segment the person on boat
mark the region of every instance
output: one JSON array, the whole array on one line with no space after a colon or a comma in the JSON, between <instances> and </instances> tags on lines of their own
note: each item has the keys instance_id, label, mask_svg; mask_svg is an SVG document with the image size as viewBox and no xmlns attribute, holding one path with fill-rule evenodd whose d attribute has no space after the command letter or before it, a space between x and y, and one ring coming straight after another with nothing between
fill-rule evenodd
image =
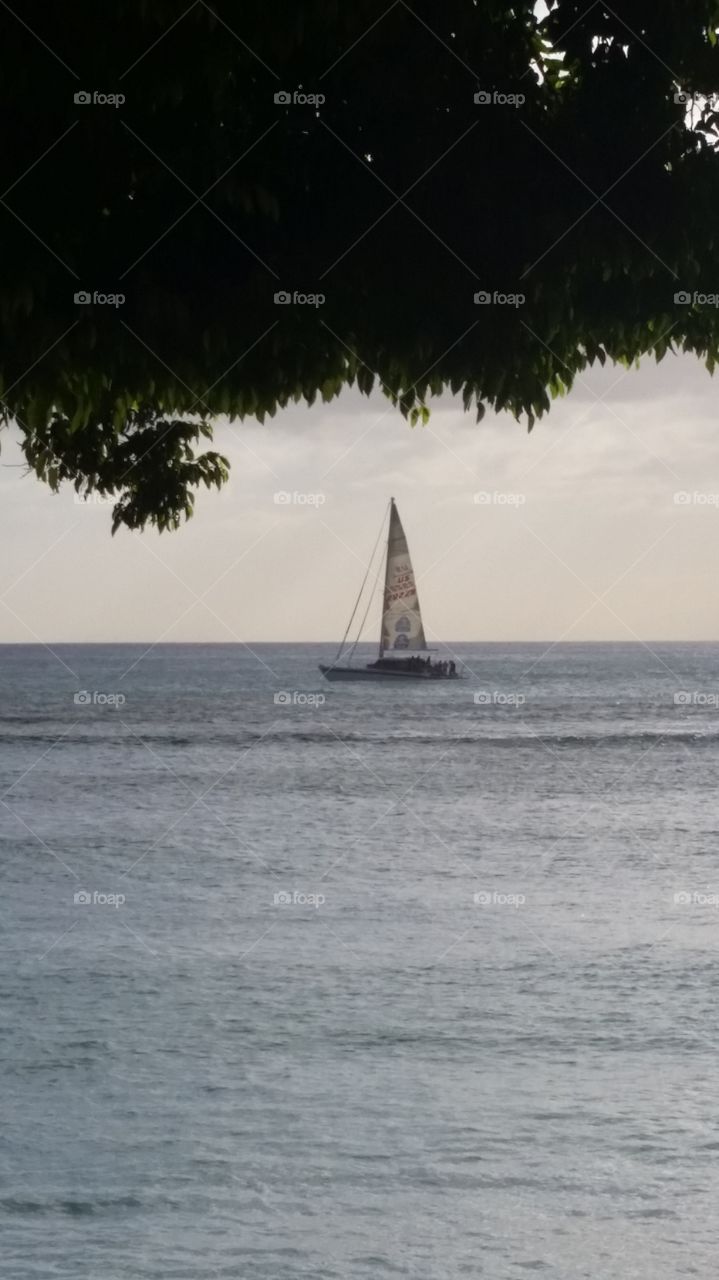
<instances>
[{"instance_id":1,"label":"person on boat","mask_svg":"<svg viewBox=\"0 0 719 1280\"><path fill-rule=\"evenodd\" d=\"M456 665L454 661L450 661L449 666L449 673L450 677L456 677Z\"/></svg>"}]
</instances>

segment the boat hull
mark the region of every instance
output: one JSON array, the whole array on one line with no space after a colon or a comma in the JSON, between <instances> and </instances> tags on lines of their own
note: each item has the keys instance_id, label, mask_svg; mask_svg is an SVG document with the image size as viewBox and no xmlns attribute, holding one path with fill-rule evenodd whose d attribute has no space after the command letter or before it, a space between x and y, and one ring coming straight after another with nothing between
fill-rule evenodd
<instances>
[{"instance_id":1,"label":"boat hull","mask_svg":"<svg viewBox=\"0 0 719 1280\"><path fill-rule=\"evenodd\" d=\"M463 678L457 674L453 675L440 675L418 671L401 670L340 667L331 667L320 664L319 669L326 679L331 682L338 681L368 681L404 680L421 681L427 683L442 680L455 680Z\"/></svg>"}]
</instances>

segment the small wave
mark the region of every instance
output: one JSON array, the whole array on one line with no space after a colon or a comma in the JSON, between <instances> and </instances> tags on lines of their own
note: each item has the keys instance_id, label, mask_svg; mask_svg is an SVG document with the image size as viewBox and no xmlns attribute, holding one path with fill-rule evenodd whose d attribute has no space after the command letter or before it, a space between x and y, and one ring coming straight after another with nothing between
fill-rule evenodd
<instances>
[{"instance_id":1,"label":"small wave","mask_svg":"<svg viewBox=\"0 0 719 1280\"><path fill-rule=\"evenodd\" d=\"M380 734L345 733L341 735L319 731L314 733L306 731L272 735L256 735L257 742L272 745L279 741L331 746L335 748L339 742L351 745L393 746L400 743L416 745L449 746L453 744L515 748L520 745L541 747L545 745L595 748L601 746L650 745L664 740L668 743L699 745L712 745L719 742L719 730L710 732L674 730L580 733L566 732L545 732L538 729L535 733L519 732L511 734L414 734L410 736L404 733Z\"/></svg>"},{"instance_id":2,"label":"small wave","mask_svg":"<svg viewBox=\"0 0 719 1280\"><path fill-rule=\"evenodd\" d=\"M36 1215L59 1213L71 1216L88 1216L98 1212L104 1212L120 1209L137 1209L142 1207L142 1202L134 1196L123 1196L115 1198L101 1197L92 1200L61 1198L39 1200L16 1197L0 1198L0 1212L11 1214Z\"/></svg>"},{"instance_id":3,"label":"small wave","mask_svg":"<svg viewBox=\"0 0 719 1280\"><path fill-rule=\"evenodd\" d=\"M53 745L59 753L64 749L85 745L96 749L100 744L120 748L126 754L133 740L120 724L119 730L112 733L100 732L93 734L67 734L58 741L58 734L62 729L58 724L53 731L45 734L27 733L0 733L0 746L6 743L17 747L18 743L42 746ZM169 734L149 734L145 732L138 732L136 746L141 747L142 743L175 746L205 745L214 743L215 739L207 739ZM241 745L241 740L237 737L227 738L235 745Z\"/></svg>"},{"instance_id":4,"label":"small wave","mask_svg":"<svg viewBox=\"0 0 719 1280\"><path fill-rule=\"evenodd\" d=\"M337 749L339 744L378 747L386 746L483 747L514 749L521 747L568 747L572 749L672 744L710 747L719 742L719 731L673 729L582 732L547 731L538 726L536 731L465 733L394 732L390 733L333 732L322 729L287 730L269 733L261 730L207 735L188 735L148 733L136 728L136 743L120 726L120 732L68 734L59 743L57 729L47 734L25 733L0 733L0 747L6 743L15 747L20 743L41 747L53 746L59 751L87 746L95 750L100 746L116 749L126 755L133 747L142 751L143 744L161 747L226 748L239 749L247 746L259 751L298 744Z\"/></svg>"},{"instance_id":5,"label":"small wave","mask_svg":"<svg viewBox=\"0 0 719 1280\"><path fill-rule=\"evenodd\" d=\"M655 1219L678 1221L680 1216L674 1211L662 1208L645 1208L647 1209L629 1210L627 1216L630 1218Z\"/></svg>"},{"instance_id":6,"label":"small wave","mask_svg":"<svg viewBox=\"0 0 719 1280\"><path fill-rule=\"evenodd\" d=\"M31 724L54 723L48 716L46 710L40 713L26 712L16 714L10 713L5 713L0 715L0 725L7 724Z\"/></svg>"},{"instance_id":7,"label":"small wave","mask_svg":"<svg viewBox=\"0 0 719 1280\"><path fill-rule=\"evenodd\" d=\"M382 1271L394 1274L407 1274L406 1268L402 1265L398 1265L390 1261L388 1258L378 1255L369 1254L365 1255L355 1256L352 1260L355 1265L360 1266L370 1267L375 1271Z\"/></svg>"}]
</instances>

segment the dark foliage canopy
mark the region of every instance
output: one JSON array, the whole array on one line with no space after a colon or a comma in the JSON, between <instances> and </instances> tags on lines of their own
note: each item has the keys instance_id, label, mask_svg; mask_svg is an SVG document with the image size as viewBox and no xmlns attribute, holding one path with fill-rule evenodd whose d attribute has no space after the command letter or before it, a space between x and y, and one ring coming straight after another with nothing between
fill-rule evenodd
<instances>
[{"instance_id":1,"label":"dark foliage canopy","mask_svg":"<svg viewBox=\"0 0 719 1280\"><path fill-rule=\"evenodd\" d=\"M589 362L664 355L669 347L698 352L712 369L719 343L719 165L715 145L719 115L719 0L556 1L550 13L530 0L207 0L73 0L72 5L21 0L1 8L3 167L0 213L3 247L0 287L0 390L3 418L20 424L28 463L46 482L117 495L113 525L173 527L191 511L194 487L222 483L227 462L214 452L197 452L215 414L267 416L294 400L331 400L347 384L382 388L412 422L425 416L430 399L448 386L480 415L487 404L533 422Z\"/></svg>"}]
</instances>

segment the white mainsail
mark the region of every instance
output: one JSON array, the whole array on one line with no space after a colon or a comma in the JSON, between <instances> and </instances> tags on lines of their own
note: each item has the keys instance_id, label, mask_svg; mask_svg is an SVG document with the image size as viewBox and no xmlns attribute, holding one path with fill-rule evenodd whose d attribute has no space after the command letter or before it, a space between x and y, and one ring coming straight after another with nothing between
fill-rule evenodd
<instances>
[{"instance_id":1,"label":"white mainsail","mask_svg":"<svg viewBox=\"0 0 719 1280\"><path fill-rule=\"evenodd\" d=\"M426 645L415 578L406 538L396 506L392 498L390 514L380 648L380 656L386 651L403 652L426 650Z\"/></svg>"}]
</instances>

